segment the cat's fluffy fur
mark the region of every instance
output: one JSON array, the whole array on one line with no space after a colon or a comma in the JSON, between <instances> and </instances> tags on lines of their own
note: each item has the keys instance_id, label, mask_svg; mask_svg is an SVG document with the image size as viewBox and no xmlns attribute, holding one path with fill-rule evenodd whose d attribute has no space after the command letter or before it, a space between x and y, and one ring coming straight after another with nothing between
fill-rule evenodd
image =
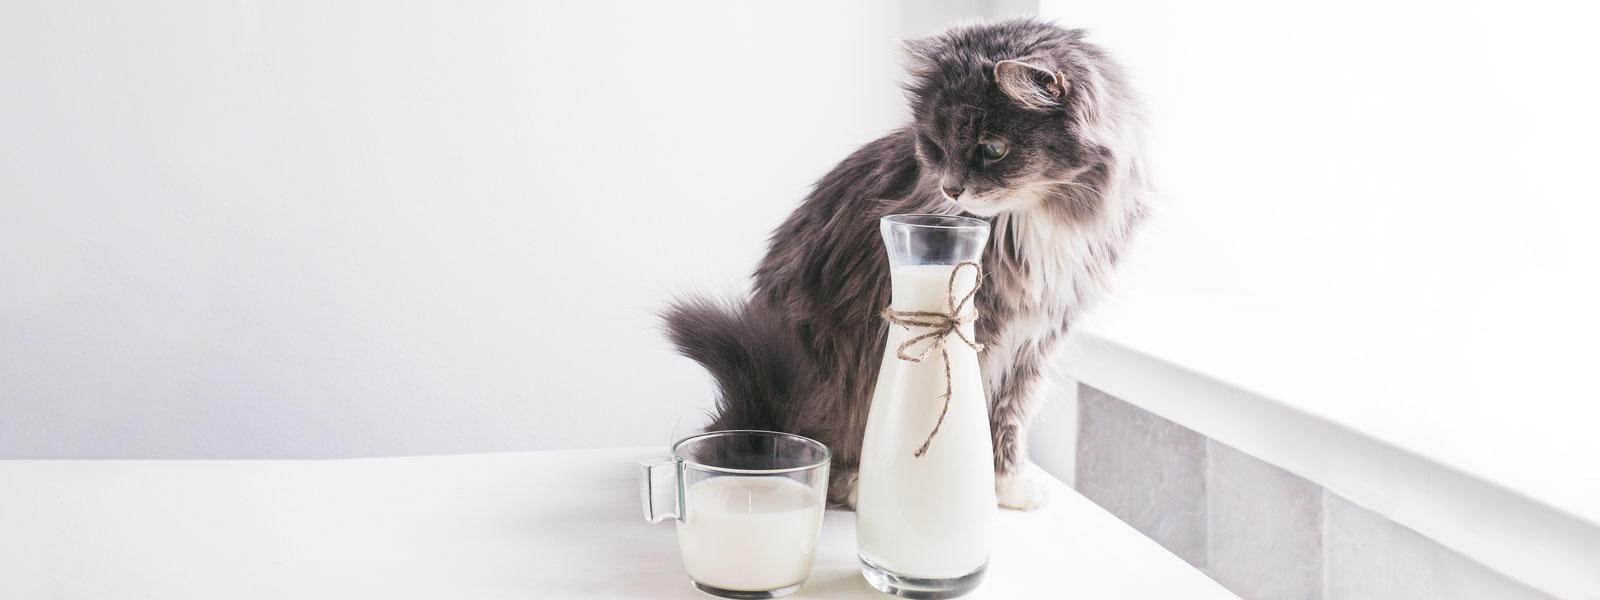
<instances>
[{"instance_id":1,"label":"cat's fluffy fur","mask_svg":"<svg viewBox=\"0 0 1600 600\"><path fill-rule=\"evenodd\" d=\"M834 452L831 500L851 505L863 432L887 331L878 314L890 301L888 264L879 236L879 217L900 213L964 214L990 220L993 230L982 261L986 277L977 298L976 340L988 347L979 358L990 406L1000 504L1023 509L1042 505L1044 488L1024 475L1026 423L1044 396L1043 370L1074 317L1103 290L1134 225L1144 216L1147 187L1140 151L1141 124L1135 100L1116 65L1079 32L1032 19L957 27L932 38L904 42L911 58L913 122L861 148L821 179L807 199L773 234L769 252L756 271L753 297L747 302L724 303L694 298L677 301L665 314L670 337L680 350L709 369L721 391L713 429L766 429L798 433L826 443ZM982 154L981 143L1005 143L1009 152L996 161Z\"/></svg>"}]
</instances>

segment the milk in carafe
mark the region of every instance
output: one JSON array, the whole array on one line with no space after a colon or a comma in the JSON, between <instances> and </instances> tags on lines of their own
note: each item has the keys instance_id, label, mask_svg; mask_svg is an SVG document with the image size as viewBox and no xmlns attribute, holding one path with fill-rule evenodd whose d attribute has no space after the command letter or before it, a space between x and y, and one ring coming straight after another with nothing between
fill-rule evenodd
<instances>
[{"instance_id":1,"label":"milk in carafe","mask_svg":"<svg viewBox=\"0 0 1600 600\"><path fill-rule=\"evenodd\" d=\"M975 350L951 336L945 350L949 353L951 397L945 420L921 457L913 456L938 421L946 385L943 360L937 351L919 363L903 360L896 355L901 343L924 332L891 325L866 427L859 474L857 505L857 536L859 556L879 568L904 576L935 579L963 577L985 566L989 554L992 522L996 508L992 451L987 408ZM952 265L917 265L891 268L893 310L949 312ZM962 298L976 283L977 269L964 269L956 273L956 298ZM968 339L973 339L972 323L961 325Z\"/></svg>"}]
</instances>

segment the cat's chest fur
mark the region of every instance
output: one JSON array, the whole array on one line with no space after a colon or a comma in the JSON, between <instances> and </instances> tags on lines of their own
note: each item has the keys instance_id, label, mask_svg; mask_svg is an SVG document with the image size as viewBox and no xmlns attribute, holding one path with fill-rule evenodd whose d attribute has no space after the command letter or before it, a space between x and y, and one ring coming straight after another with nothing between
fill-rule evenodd
<instances>
[{"instance_id":1,"label":"cat's chest fur","mask_svg":"<svg viewBox=\"0 0 1600 600\"><path fill-rule=\"evenodd\" d=\"M993 218L992 242L984 261L986 276L980 296L979 341L987 346L980 360L986 388L993 398L1009 380L1033 378L1057 348L1071 320L1107 287L1106 276L1111 267L1109 254L1100 250L1115 240L1100 235L1096 228L1061 221L1047 214L1016 213Z\"/></svg>"}]
</instances>

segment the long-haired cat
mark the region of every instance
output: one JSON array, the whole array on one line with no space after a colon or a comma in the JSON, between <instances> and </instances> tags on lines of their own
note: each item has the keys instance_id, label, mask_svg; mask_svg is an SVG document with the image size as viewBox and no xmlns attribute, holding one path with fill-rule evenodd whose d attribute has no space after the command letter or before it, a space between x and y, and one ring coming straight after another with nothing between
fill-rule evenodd
<instances>
[{"instance_id":1,"label":"long-haired cat","mask_svg":"<svg viewBox=\"0 0 1600 600\"><path fill-rule=\"evenodd\" d=\"M1134 225L1144 216L1147 185L1142 166L1138 106L1117 65L1076 31L1031 19L956 27L934 37L909 42L913 122L857 150L820 180L804 203L772 234L770 249L754 275L754 297L731 305L698 298L677 301L665 314L669 335L681 352L704 365L716 379L721 395L711 429L765 429L798 433L826 443L834 452L830 500L851 506L864 427L887 332L879 313L890 301L888 264L879 236L879 217L899 213L963 214L988 220L993 228L982 262L986 276L977 297L976 340L987 347L979 359L990 410L999 503L1028 510L1046 502L1045 487L1024 472L1028 420L1044 396L1043 372L1073 318L1103 290Z\"/></svg>"}]
</instances>

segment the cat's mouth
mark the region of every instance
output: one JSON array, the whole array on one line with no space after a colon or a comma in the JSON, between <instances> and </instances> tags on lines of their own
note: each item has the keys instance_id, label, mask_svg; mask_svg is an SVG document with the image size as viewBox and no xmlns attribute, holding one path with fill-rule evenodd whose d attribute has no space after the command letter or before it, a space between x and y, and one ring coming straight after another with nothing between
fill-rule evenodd
<instances>
[{"instance_id":1,"label":"cat's mouth","mask_svg":"<svg viewBox=\"0 0 1600 600\"><path fill-rule=\"evenodd\" d=\"M981 195L963 194L962 197L950 200L964 211L977 216L985 217L994 216L1006 210L1008 204L1006 196L998 195Z\"/></svg>"}]
</instances>

